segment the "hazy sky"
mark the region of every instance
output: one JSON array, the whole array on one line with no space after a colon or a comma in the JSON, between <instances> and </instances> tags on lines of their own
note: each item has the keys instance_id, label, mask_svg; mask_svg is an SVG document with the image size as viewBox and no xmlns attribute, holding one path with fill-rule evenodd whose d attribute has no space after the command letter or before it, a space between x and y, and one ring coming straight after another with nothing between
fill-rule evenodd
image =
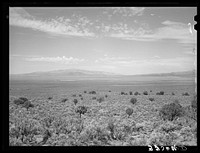
<instances>
[{"instance_id":1,"label":"hazy sky","mask_svg":"<svg viewBox=\"0 0 200 153\"><path fill-rule=\"evenodd\" d=\"M192 28L195 23L193 19L197 11L197 7L172 7L174 8L166 7L98 7L53 7L51 8L47 7L43 8L39 7L9 7L9 71L11 74L35 72L36 71L45 71L74 68L79 69L105 71L126 74L168 73L166 72L185 71L194 69L196 64L196 42L197 32Z\"/></svg>"}]
</instances>

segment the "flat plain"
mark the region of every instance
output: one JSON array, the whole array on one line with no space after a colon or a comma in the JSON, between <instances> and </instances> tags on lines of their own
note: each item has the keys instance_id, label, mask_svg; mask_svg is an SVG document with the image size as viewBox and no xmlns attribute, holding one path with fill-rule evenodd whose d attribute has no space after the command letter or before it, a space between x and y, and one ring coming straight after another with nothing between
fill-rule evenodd
<instances>
[{"instance_id":1,"label":"flat plain","mask_svg":"<svg viewBox=\"0 0 200 153\"><path fill-rule=\"evenodd\" d=\"M191 112L191 103L195 94L195 82L190 80L164 80L150 79L142 80L138 79L137 81L129 80L103 80L53 81L34 81L10 80L9 87L9 144L12 146L87 146L95 145L99 146L147 146L148 144L167 145L182 145L197 146L197 120ZM170 104L176 100L178 100L182 107L188 112L183 116L170 121L165 121L159 115L159 110L166 104ZM27 109L19 105L14 104L14 101L20 97L25 97L35 106ZM79 106L84 106L88 110L84 113L80 114L76 111ZM129 116L126 112L126 108L130 108L134 111ZM136 98L136 103L131 103L131 98ZM155 94L164 90L164 95ZM74 99L79 100L75 105ZM139 92L139 95L135 95L134 92ZM147 90L147 95L142 94ZM187 92L189 95L182 95ZM101 101L97 100L102 97ZM94 91L97 93L90 93Z\"/></svg>"}]
</instances>

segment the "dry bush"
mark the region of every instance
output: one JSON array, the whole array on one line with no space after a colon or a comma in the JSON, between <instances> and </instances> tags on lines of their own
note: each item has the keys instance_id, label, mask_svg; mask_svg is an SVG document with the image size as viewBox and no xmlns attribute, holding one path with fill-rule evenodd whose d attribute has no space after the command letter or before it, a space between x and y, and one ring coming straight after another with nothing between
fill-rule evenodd
<instances>
[{"instance_id":1,"label":"dry bush","mask_svg":"<svg viewBox=\"0 0 200 153\"><path fill-rule=\"evenodd\" d=\"M76 113L79 113L80 114L80 118L81 118L81 114L85 114L87 112L87 108L84 106L78 106L77 110L76 108Z\"/></svg>"},{"instance_id":2,"label":"dry bush","mask_svg":"<svg viewBox=\"0 0 200 153\"><path fill-rule=\"evenodd\" d=\"M148 95L148 92L146 91L143 92L144 95Z\"/></svg>"},{"instance_id":3,"label":"dry bush","mask_svg":"<svg viewBox=\"0 0 200 153\"><path fill-rule=\"evenodd\" d=\"M48 97L48 101L49 100L53 99L53 97Z\"/></svg>"},{"instance_id":4,"label":"dry bush","mask_svg":"<svg viewBox=\"0 0 200 153\"><path fill-rule=\"evenodd\" d=\"M97 97L92 97L92 100L95 100L96 98Z\"/></svg>"},{"instance_id":5,"label":"dry bush","mask_svg":"<svg viewBox=\"0 0 200 153\"><path fill-rule=\"evenodd\" d=\"M135 95L139 95L139 92L136 91L134 94Z\"/></svg>"},{"instance_id":6,"label":"dry bush","mask_svg":"<svg viewBox=\"0 0 200 153\"><path fill-rule=\"evenodd\" d=\"M96 100L100 103L104 101L104 97L101 97Z\"/></svg>"},{"instance_id":7,"label":"dry bush","mask_svg":"<svg viewBox=\"0 0 200 153\"><path fill-rule=\"evenodd\" d=\"M73 101L75 105L79 102L77 101L79 100L75 99Z\"/></svg>"},{"instance_id":8,"label":"dry bush","mask_svg":"<svg viewBox=\"0 0 200 153\"><path fill-rule=\"evenodd\" d=\"M115 139L114 133L115 129L115 126L113 121L110 121L107 126L107 128L110 132L111 138L114 139Z\"/></svg>"},{"instance_id":9,"label":"dry bush","mask_svg":"<svg viewBox=\"0 0 200 153\"><path fill-rule=\"evenodd\" d=\"M121 95L125 95L125 92L121 92Z\"/></svg>"},{"instance_id":10,"label":"dry bush","mask_svg":"<svg viewBox=\"0 0 200 153\"><path fill-rule=\"evenodd\" d=\"M161 92L157 92L156 95L164 95L164 91L159 91Z\"/></svg>"},{"instance_id":11,"label":"dry bush","mask_svg":"<svg viewBox=\"0 0 200 153\"><path fill-rule=\"evenodd\" d=\"M48 127L52 126L52 123L56 120L55 116L49 115L51 116L46 116L46 117L42 119L42 123L43 123L45 127L50 128Z\"/></svg>"},{"instance_id":12,"label":"dry bush","mask_svg":"<svg viewBox=\"0 0 200 153\"><path fill-rule=\"evenodd\" d=\"M160 109L159 114L163 120L167 120L171 121L178 117L180 117L184 115L184 111L182 106L180 105L178 101L176 101L169 104L166 104Z\"/></svg>"},{"instance_id":13,"label":"dry bush","mask_svg":"<svg viewBox=\"0 0 200 153\"><path fill-rule=\"evenodd\" d=\"M189 96L189 93L187 92L183 93L182 92L182 96Z\"/></svg>"},{"instance_id":14,"label":"dry bush","mask_svg":"<svg viewBox=\"0 0 200 153\"><path fill-rule=\"evenodd\" d=\"M149 98L150 101L154 101L156 99L153 98Z\"/></svg>"},{"instance_id":15,"label":"dry bush","mask_svg":"<svg viewBox=\"0 0 200 153\"><path fill-rule=\"evenodd\" d=\"M127 107L126 112L128 115L128 117L131 117L129 116L133 114L133 109L132 108L128 108Z\"/></svg>"},{"instance_id":16,"label":"dry bush","mask_svg":"<svg viewBox=\"0 0 200 153\"><path fill-rule=\"evenodd\" d=\"M9 145L16 146L21 145L29 143L34 143L34 136L37 135L42 132L41 129L42 131L41 125L37 121L30 119L25 119L18 122L16 121L15 125L9 128L9 139L10 137L12 141L8 142L11 144Z\"/></svg>"},{"instance_id":17,"label":"dry bush","mask_svg":"<svg viewBox=\"0 0 200 153\"><path fill-rule=\"evenodd\" d=\"M96 94L96 91L90 91L89 94Z\"/></svg>"},{"instance_id":18,"label":"dry bush","mask_svg":"<svg viewBox=\"0 0 200 153\"><path fill-rule=\"evenodd\" d=\"M178 131L183 127L177 124L172 123L174 122L168 121L164 123L159 126L158 131L160 132L164 132L168 133L171 132Z\"/></svg>"},{"instance_id":19,"label":"dry bush","mask_svg":"<svg viewBox=\"0 0 200 153\"><path fill-rule=\"evenodd\" d=\"M18 105L23 104L24 104L24 101L20 99L16 99L15 101L14 99L14 104Z\"/></svg>"},{"instance_id":20,"label":"dry bush","mask_svg":"<svg viewBox=\"0 0 200 153\"><path fill-rule=\"evenodd\" d=\"M66 98L64 98L64 100L63 98L61 102L65 102L69 100Z\"/></svg>"},{"instance_id":21,"label":"dry bush","mask_svg":"<svg viewBox=\"0 0 200 153\"><path fill-rule=\"evenodd\" d=\"M105 95L106 99L108 96L109 95Z\"/></svg>"},{"instance_id":22,"label":"dry bush","mask_svg":"<svg viewBox=\"0 0 200 153\"><path fill-rule=\"evenodd\" d=\"M87 93L87 91L84 91L84 93Z\"/></svg>"},{"instance_id":23,"label":"dry bush","mask_svg":"<svg viewBox=\"0 0 200 153\"><path fill-rule=\"evenodd\" d=\"M131 91L128 93L131 95L133 95L133 92Z\"/></svg>"},{"instance_id":24,"label":"dry bush","mask_svg":"<svg viewBox=\"0 0 200 153\"><path fill-rule=\"evenodd\" d=\"M96 144L94 145L103 146L107 145L109 140L110 140L110 136L109 133L108 133L103 129L99 128L101 127L97 127L95 128L87 129L86 132L85 131L83 135L81 135L81 142L85 142L86 145L91 145L89 146Z\"/></svg>"},{"instance_id":25,"label":"dry bush","mask_svg":"<svg viewBox=\"0 0 200 153\"><path fill-rule=\"evenodd\" d=\"M160 95L164 95L164 91L160 91Z\"/></svg>"},{"instance_id":26,"label":"dry bush","mask_svg":"<svg viewBox=\"0 0 200 153\"><path fill-rule=\"evenodd\" d=\"M196 111L197 109L197 96L196 94L191 102L191 107L195 109Z\"/></svg>"},{"instance_id":27,"label":"dry bush","mask_svg":"<svg viewBox=\"0 0 200 153\"><path fill-rule=\"evenodd\" d=\"M14 102L14 104L19 105L24 104L27 100L28 102L28 99L24 97L20 97L19 99L15 99Z\"/></svg>"},{"instance_id":28,"label":"dry bush","mask_svg":"<svg viewBox=\"0 0 200 153\"><path fill-rule=\"evenodd\" d=\"M154 135L147 141L149 141L148 144L150 145L165 146L170 146L174 145L174 141L176 137L173 135L169 133L169 134L160 133L156 135Z\"/></svg>"},{"instance_id":29,"label":"dry bush","mask_svg":"<svg viewBox=\"0 0 200 153\"><path fill-rule=\"evenodd\" d=\"M185 115L190 118L190 121L192 119L196 121L197 121L197 108L195 108L190 105L185 107L184 106Z\"/></svg>"},{"instance_id":30,"label":"dry bush","mask_svg":"<svg viewBox=\"0 0 200 153\"><path fill-rule=\"evenodd\" d=\"M20 97L19 99L25 101L23 102L28 101L28 99L24 97Z\"/></svg>"},{"instance_id":31,"label":"dry bush","mask_svg":"<svg viewBox=\"0 0 200 153\"><path fill-rule=\"evenodd\" d=\"M137 101L137 99L135 98L131 98L130 102L133 104L135 104Z\"/></svg>"},{"instance_id":32,"label":"dry bush","mask_svg":"<svg viewBox=\"0 0 200 153\"><path fill-rule=\"evenodd\" d=\"M27 101L21 106L24 107L28 110L29 108L34 107L33 103L32 105L30 101Z\"/></svg>"}]
</instances>

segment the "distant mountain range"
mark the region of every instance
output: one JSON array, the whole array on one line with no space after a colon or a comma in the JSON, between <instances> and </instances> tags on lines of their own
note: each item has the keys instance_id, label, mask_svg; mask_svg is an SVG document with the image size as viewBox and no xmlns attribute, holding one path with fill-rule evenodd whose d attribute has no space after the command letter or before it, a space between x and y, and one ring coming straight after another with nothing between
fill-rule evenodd
<instances>
[{"instance_id":1,"label":"distant mountain range","mask_svg":"<svg viewBox=\"0 0 200 153\"><path fill-rule=\"evenodd\" d=\"M152 74L134 75L125 75L107 72L99 71L92 71L77 69L66 69L64 70L57 70L45 72L37 72L22 74L11 74L10 77L11 80L90 80L101 79L99 80L105 79L109 79L132 78L140 76L147 77L166 77L170 76L179 77L195 77L196 71L185 71L181 72L163 73Z\"/></svg>"},{"instance_id":2,"label":"distant mountain range","mask_svg":"<svg viewBox=\"0 0 200 153\"><path fill-rule=\"evenodd\" d=\"M191 76L195 77L197 73L195 70L190 70L192 71L184 71L178 72L164 73L160 73L146 74L140 75L143 76L173 76L188 77L193 77Z\"/></svg>"},{"instance_id":3,"label":"distant mountain range","mask_svg":"<svg viewBox=\"0 0 200 153\"><path fill-rule=\"evenodd\" d=\"M30 80L34 79L39 80L37 79L52 80L67 80L72 79L70 80L76 79L74 80L78 79L80 80L84 78L92 79L104 78L116 76L122 76L119 74L109 72L97 71L92 71L77 69L66 69L64 70L58 70L43 72L37 72L21 74L12 74L10 75L10 79L17 79L23 80L21 79L27 80L32 79Z\"/></svg>"}]
</instances>

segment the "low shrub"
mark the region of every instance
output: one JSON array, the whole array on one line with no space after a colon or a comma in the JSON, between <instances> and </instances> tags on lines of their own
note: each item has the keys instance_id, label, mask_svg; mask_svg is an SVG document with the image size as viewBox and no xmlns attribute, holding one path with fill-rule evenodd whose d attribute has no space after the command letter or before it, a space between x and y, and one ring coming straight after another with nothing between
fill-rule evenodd
<instances>
[{"instance_id":1,"label":"low shrub","mask_svg":"<svg viewBox=\"0 0 200 153\"><path fill-rule=\"evenodd\" d=\"M34 135L38 135L37 134L40 130L41 129L37 126L39 125L37 121L32 120L28 119L29 120L24 119L24 120L20 122L20 125L19 123L15 124L16 125L10 128L9 129L9 138L13 138L9 140L11 140L11 144L8 145L16 146L23 145L26 144L24 143L31 144L29 143L34 141L33 140ZM20 143L20 144L18 143L19 141ZM8 142L10 143L10 141Z\"/></svg>"},{"instance_id":2,"label":"low shrub","mask_svg":"<svg viewBox=\"0 0 200 153\"><path fill-rule=\"evenodd\" d=\"M182 96L189 96L189 93L187 92L183 93L182 92Z\"/></svg>"},{"instance_id":3,"label":"low shrub","mask_svg":"<svg viewBox=\"0 0 200 153\"><path fill-rule=\"evenodd\" d=\"M114 134L115 128L114 122L110 121L107 126L107 128L110 132L111 136L112 139L116 139L115 138Z\"/></svg>"},{"instance_id":4,"label":"low shrub","mask_svg":"<svg viewBox=\"0 0 200 153\"><path fill-rule=\"evenodd\" d=\"M92 97L92 100L95 100L96 98L97 97Z\"/></svg>"},{"instance_id":5,"label":"low shrub","mask_svg":"<svg viewBox=\"0 0 200 153\"><path fill-rule=\"evenodd\" d=\"M79 97L82 97L81 93L80 95L79 93Z\"/></svg>"},{"instance_id":6,"label":"low shrub","mask_svg":"<svg viewBox=\"0 0 200 153\"><path fill-rule=\"evenodd\" d=\"M134 94L135 95L139 95L139 92L136 91Z\"/></svg>"},{"instance_id":7,"label":"low shrub","mask_svg":"<svg viewBox=\"0 0 200 153\"><path fill-rule=\"evenodd\" d=\"M104 101L104 97L101 97L96 100L100 103Z\"/></svg>"},{"instance_id":8,"label":"low shrub","mask_svg":"<svg viewBox=\"0 0 200 153\"><path fill-rule=\"evenodd\" d=\"M76 97L76 94L73 94L72 97Z\"/></svg>"},{"instance_id":9,"label":"low shrub","mask_svg":"<svg viewBox=\"0 0 200 153\"><path fill-rule=\"evenodd\" d=\"M83 100L83 97L81 97L81 100Z\"/></svg>"},{"instance_id":10,"label":"low shrub","mask_svg":"<svg viewBox=\"0 0 200 153\"><path fill-rule=\"evenodd\" d=\"M148 92L146 91L143 92L144 95L148 95Z\"/></svg>"},{"instance_id":11,"label":"low shrub","mask_svg":"<svg viewBox=\"0 0 200 153\"><path fill-rule=\"evenodd\" d=\"M84 91L84 93L87 93L87 91Z\"/></svg>"},{"instance_id":12,"label":"low shrub","mask_svg":"<svg viewBox=\"0 0 200 153\"><path fill-rule=\"evenodd\" d=\"M152 92L152 90L149 91Z\"/></svg>"},{"instance_id":13,"label":"low shrub","mask_svg":"<svg viewBox=\"0 0 200 153\"><path fill-rule=\"evenodd\" d=\"M159 91L161 92L157 92L156 95L164 95L164 91Z\"/></svg>"},{"instance_id":14,"label":"low shrub","mask_svg":"<svg viewBox=\"0 0 200 153\"><path fill-rule=\"evenodd\" d=\"M96 91L90 91L89 94L96 94Z\"/></svg>"},{"instance_id":15,"label":"low shrub","mask_svg":"<svg viewBox=\"0 0 200 153\"><path fill-rule=\"evenodd\" d=\"M82 137L82 141L87 144L89 143L91 145L106 146L104 145L108 144L109 139L110 141L110 136L108 132L106 130L99 127L94 127L96 128L87 129L85 133L84 133Z\"/></svg>"},{"instance_id":16,"label":"low shrub","mask_svg":"<svg viewBox=\"0 0 200 153\"><path fill-rule=\"evenodd\" d=\"M160 91L160 95L164 95L164 91Z\"/></svg>"},{"instance_id":17,"label":"low shrub","mask_svg":"<svg viewBox=\"0 0 200 153\"><path fill-rule=\"evenodd\" d=\"M64 100L63 98L61 102L65 102L69 100L66 98L64 98Z\"/></svg>"},{"instance_id":18,"label":"low shrub","mask_svg":"<svg viewBox=\"0 0 200 153\"><path fill-rule=\"evenodd\" d=\"M131 95L133 95L133 92L131 91L128 93Z\"/></svg>"},{"instance_id":19,"label":"low shrub","mask_svg":"<svg viewBox=\"0 0 200 153\"><path fill-rule=\"evenodd\" d=\"M154 101L156 99L153 98L149 98L150 101Z\"/></svg>"},{"instance_id":20,"label":"low shrub","mask_svg":"<svg viewBox=\"0 0 200 153\"><path fill-rule=\"evenodd\" d=\"M23 102L28 101L28 99L24 97L20 97L19 99L25 101Z\"/></svg>"},{"instance_id":21,"label":"low shrub","mask_svg":"<svg viewBox=\"0 0 200 153\"><path fill-rule=\"evenodd\" d=\"M87 108L84 106L78 106L77 110L76 108L76 113L79 113L80 114L80 118L81 118L81 114L85 114L87 112Z\"/></svg>"},{"instance_id":22,"label":"low shrub","mask_svg":"<svg viewBox=\"0 0 200 153\"><path fill-rule=\"evenodd\" d=\"M34 107L33 103L32 105L30 101L25 101L25 103L21 106L24 107L28 110L29 108Z\"/></svg>"},{"instance_id":23,"label":"low shrub","mask_svg":"<svg viewBox=\"0 0 200 153\"><path fill-rule=\"evenodd\" d=\"M14 102L14 104L19 105L23 104L28 101L28 99L24 97L20 97L19 99L15 99Z\"/></svg>"},{"instance_id":24,"label":"low shrub","mask_svg":"<svg viewBox=\"0 0 200 153\"><path fill-rule=\"evenodd\" d=\"M125 95L125 92L121 92L121 95Z\"/></svg>"},{"instance_id":25,"label":"low shrub","mask_svg":"<svg viewBox=\"0 0 200 153\"><path fill-rule=\"evenodd\" d=\"M128 115L129 118L131 114L132 116L133 110L132 108L128 108L127 107L126 112Z\"/></svg>"},{"instance_id":26,"label":"low shrub","mask_svg":"<svg viewBox=\"0 0 200 153\"><path fill-rule=\"evenodd\" d=\"M108 91L111 92L111 90Z\"/></svg>"},{"instance_id":27,"label":"low shrub","mask_svg":"<svg viewBox=\"0 0 200 153\"><path fill-rule=\"evenodd\" d=\"M197 110L197 96L196 94L193 98L193 100L191 102L191 107L196 110Z\"/></svg>"},{"instance_id":28,"label":"low shrub","mask_svg":"<svg viewBox=\"0 0 200 153\"><path fill-rule=\"evenodd\" d=\"M105 95L106 99L108 96L109 95Z\"/></svg>"},{"instance_id":29,"label":"low shrub","mask_svg":"<svg viewBox=\"0 0 200 153\"><path fill-rule=\"evenodd\" d=\"M48 97L48 101L49 100L53 99L53 97Z\"/></svg>"},{"instance_id":30,"label":"low shrub","mask_svg":"<svg viewBox=\"0 0 200 153\"><path fill-rule=\"evenodd\" d=\"M23 104L24 104L24 101L20 99L15 99L14 102L14 104L18 105Z\"/></svg>"},{"instance_id":31,"label":"low shrub","mask_svg":"<svg viewBox=\"0 0 200 153\"><path fill-rule=\"evenodd\" d=\"M75 105L79 102L77 101L79 100L75 99L73 101Z\"/></svg>"},{"instance_id":32,"label":"low shrub","mask_svg":"<svg viewBox=\"0 0 200 153\"><path fill-rule=\"evenodd\" d=\"M184 115L184 111L182 106L181 106L177 100L176 101L169 104L165 104L160 110L159 113L160 117L164 120L168 120L171 121L178 117L180 117Z\"/></svg>"},{"instance_id":33,"label":"low shrub","mask_svg":"<svg viewBox=\"0 0 200 153\"><path fill-rule=\"evenodd\" d=\"M135 104L137 101L137 99L135 98L131 98L130 102L133 104Z\"/></svg>"},{"instance_id":34,"label":"low shrub","mask_svg":"<svg viewBox=\"0 0 200 153\"><path fill-rule=\"evenodd\" d=\"M173 93L172 91L172 95L175 95L174 91Z\"/></svg>"}]
</instances>

